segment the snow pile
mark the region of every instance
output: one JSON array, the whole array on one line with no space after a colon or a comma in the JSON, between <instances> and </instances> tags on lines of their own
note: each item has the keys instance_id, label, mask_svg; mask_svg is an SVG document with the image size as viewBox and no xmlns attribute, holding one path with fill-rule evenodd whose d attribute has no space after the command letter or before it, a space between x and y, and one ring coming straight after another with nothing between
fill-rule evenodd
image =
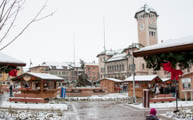
<instances>
[{"instance_id":1,"label":"snow pile","mask_svg":"<svg viewBox=\"0 0 193 120\"><path fill-rule=\"evenodd\" d=\"M158 103L150 103L150 108L175 108L176 106L176 101L174 101L172 102ZM188 107L193 106L193 102L191 101L178 101L178 106L181 107ZM131 104L131 106L141 109L144 109L143 105L141 104L143 103L141 103L137 105Z\"/></svg>"},{"instance_id":2,"label":"snow pile","mask_svg":"<svg viewBox=\"0 0 193 120\"><path fill-rule=\"evenodd\" d=\"M192 110L188 109L190 110L180 110L180 111L176 113L172 112L167 112L166 114L162 114L160 115L170 119L175 120L192 120L193 118L192 114Z\"/></svg>"},{"instance_id":3,"label":"snow pile","mask_svg":"<svg viewBox=\"0 0 193 120\"><path fill-rule=\"evenodd\" d=\"M77 101L93 101L98 100L96 101L100 100L105 101L105 100L110 101L108 100L112 101L121 100L125 100L129 99L128 94L129 93L113 93L111 94L101 95L97 95L85 97L67 97L68 100Z\"/></svg>"},{"instance_id":4,"label":"snow pile","mask_svg":"<svg viewBox=\"0 0 193 120\"><path fill-rule=\"evenodd\" d=\"M62 111L48 111L44 112L40 111L36 112L38 111L27 111L15 110L10 109L6 110L1 110L0 113L0 120L61 120L65 119Z\"/></svg>"},{"instance_id":5,"label":"snow pile","mask_svg":"<svg viewBox=\"0 0 193 120\"><path fill-rule=\"evenodd\" d=\"M14 103L6 101L4 101L0 106L1 107L5 108L9 108L24 109L44 109L51 110L49 109L58 110L67 110L67 105L65 104L57 104L43 103L34 104L30 103L27 104L23 103Z\"/></svg>"}]
</instances>

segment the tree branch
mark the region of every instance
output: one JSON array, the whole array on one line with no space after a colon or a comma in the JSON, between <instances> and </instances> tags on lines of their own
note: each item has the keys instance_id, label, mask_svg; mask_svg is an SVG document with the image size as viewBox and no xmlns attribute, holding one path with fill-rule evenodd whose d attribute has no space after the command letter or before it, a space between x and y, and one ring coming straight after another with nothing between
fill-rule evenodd
<instances>
[{"instance_id":1,"label":"tree branch","mask_svg":"<svg viewBox=\"0 0 193 120\"><path fill-rule=\"evenodd\" d=\"M0 43L5 39L12 27L15 22L16 19L20 10L20 6L18 6L18 8L14 18L10 25L8 29L2 38L1 37Z\"/></svg>"},{"instance_id":2,"label":"tree branch","mask_svg":"<svg viewBox=\"0 0 193 120\"><path fill-rule=\"evenodd\" d=\"M20 37L32 23L37 21L42 20L48 17L53 15L55 13L53 12L43 17L38 19L39 16L45 8L47 4L48 0L47 0L37 13L31 21L29 21L29 22L16 36L9 42L1 48L0 47L0 51L4 49L14 42L17 38L18 40L18 37ZM13 23L13 22L16 20L12 21L12 25ZM10 27L9 30L11 29ZM16 19L15 17L14 19ZM8 34L7 32L6 34Z\"/></svg>"}]
</instances>

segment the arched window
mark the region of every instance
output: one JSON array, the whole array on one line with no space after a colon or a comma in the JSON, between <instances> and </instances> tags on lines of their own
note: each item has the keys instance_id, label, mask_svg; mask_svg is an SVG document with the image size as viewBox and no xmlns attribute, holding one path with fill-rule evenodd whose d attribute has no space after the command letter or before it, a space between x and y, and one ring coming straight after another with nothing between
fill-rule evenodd
<instances>
[{"instance_id":1,"label":"arched window","mask_svg":"<svg viewBox=\"0 0 193 120\"><path fill-rule=\"evenodd\" d=\"M145 67L144 62L142 65L142 68L144 71Z\"/></svg>"},{"instance_id":2,"label":"arched window","mask_svg":"<svg viewBox=\"0 0 193 120\"><path fill-rule=\"evenodd\" d=\"M122 69L124 72L124 64L122 64Z\"/></svg>"}]
</instances>

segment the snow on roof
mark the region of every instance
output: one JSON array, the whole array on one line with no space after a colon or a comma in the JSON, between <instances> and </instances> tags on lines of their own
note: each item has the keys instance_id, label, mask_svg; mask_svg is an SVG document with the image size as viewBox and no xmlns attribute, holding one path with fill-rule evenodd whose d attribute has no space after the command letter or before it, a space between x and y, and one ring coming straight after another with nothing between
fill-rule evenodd
<instances>
[{"instance_id":1,"label":"snow on roof","mask_svg":"<svg viewBox=\"0 0 193 120\"><path fill-rule=\"evenodd\" d=\"M111 58L107 60L107 62L116 61L120 60L127 59L127 57L126 53L119 53L121 54L116 54L111 57Z\"/></svg>"},{"instance_id":2,"label":"snow on roof","mask_svg":"<svg viewBox=\"0 0 193 120\"><path fill-rule=\"evenodd\" d=\"M161 78L162 81L165 82L171 79L172 78Z\"/></svg>"},{"instance_id":3,"label":"snow on roof","mask_svg":"<svg viewBox=\"0 0 193 120\"><path fill-rule=\"evenodd\" d=\"M1 52L0 53L0 63L6 63L19 64L24 64L25 66L25 63L17 59L7 55Z\"/></svg>"},{"instance_id":4,"label":"snow on roof","mask_svg":"<svg viewBox=\"0 0 193 120\"><path fill-rule=\"evenodd\" d=\"M116 82L123 82L125 81L113 78L106 78L102 79L99 81L104 80L108 80Z\"/></svg>"},{"instance_id":5,"label":"snow on roof","mask_svg":"<svg viewBox=\"0 0 193 120\"><path fill-rule=\"evenodd\" d=\"M43 62L43 63L37 66L38 65L32 67L45 66L46 66L50 68L51 69L62 69L69 68L67 69L74 67L75 66L76 67L81 67L81 64L78 62L77 61L74 66L74 63L75 62Z\"/></svg>"},{"instance_id":6,"label":"snow on roof","mask_svg":"<svg viewBox=\"0 0 193 120\"><path fill-rule=\"evenodd\" d=\"M159 76L155 75L138 75L136 76L135 77L135 81L151 81L157 77ZM127 78L124 80L126 82L133 81L133 76L131 76Z\"/></svg>"},{"instance_id":7,"label":"snow on roof","mask_svg":"<svg viewBox=\"0 0 193 120\"><path fill-rule=\"evenodd\" d=\"M168 40L165 42L153 45L141 48L141 49L137 51L135 52L139 52L153 50L164 48L174 47L179 46L191 44L193 44L193 35L189 35L191 36L183 37L181 38Z\"/></svg>"},{"instance_id":8,"label":"snow on roof","mask_svg":"<svg viewBox=\"0 0 193 120\"><path fill-rule=\"evenodd\" d=\"M181 77L183 77L187 75L193 74L193 72L186 72L188 73L184 73Z\"/></svg>"},{"instance_id":9,"label":"snow on roof","mask_svg":"<svg viewBox=\"0 0 193 120\"><path fill-rule=\"evenodd\" d=\"M117 54L122 53L124 49L119 49L117 50L109 50L103 51L97 55L98 58L98 56L103 54L106 55L104 54L112 56L113 55Z\"/></svg>"},{"instance_id":10,"label":"snow on roof","mask_svg":"<svg viewBox=\"0 0 193 120\"><path fill-rule=\"evenodd\" d=\"M44 62L40 65L43 66L48 66L51 70L53 67L53 65L55 69L65 69L62 67L68 67L68 64L65 62Z\"/></svg>"},{"instance_id":11,"label":"snow on roof","mask_svg":"<svg viewBox=\"0 0 193 120\"><path fill-rule=\"evenodd\" d=\"M47 80L65 80L62 78L51 74L43 73L39 73L27 72L27 74L38 77L39 78ZM24 74L25 74L25 73L24 72Z\"/></svg>"},{"instance_id":12,"label":"snow on roof","mask_svg":"<svg viewBox=\"0 0 193 120\"><path fill-rule=\"evenodd\" d=\"M98 66L98 63L92 63L94 62L90 63L85 63L85 65L87 65Z\"/></svg>"},{"instance_id":13,"label":"snow on roof","mask_svg":"<svg viewBox=\"0 0 193 120\"><path fill-rule=\"evenodd\" d=\"M158 13L155 11L156 10L146 4L145 3L143 7L142 5L142 7L138 9L136 13L143 11L145 11L147 13L153 12Z\"/></svg>"}]
</instances>

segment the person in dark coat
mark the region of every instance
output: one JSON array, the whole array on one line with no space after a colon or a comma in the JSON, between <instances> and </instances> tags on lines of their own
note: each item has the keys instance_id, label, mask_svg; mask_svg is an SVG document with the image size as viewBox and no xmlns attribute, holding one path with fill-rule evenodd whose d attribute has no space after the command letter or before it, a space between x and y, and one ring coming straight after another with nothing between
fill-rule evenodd
<instances>
[{"instance_id":1,"label":"person in dark coat","mask_svg":"<svg viewBox=\"0 0 193 120\"><path fill-rule=\"evenodd\" d=\"M175 92L176 94L176 87L173 85L172 84L171 90L172 96L175 97L176 96Z\"/></svg>"},{"instance_id":2,"label":"person in dark coat","mask_svg":"<svg viewBox=\"0 0 193 120\"><path fill-rule=\"evenodd\" d=\"M164 90L163 85L161 85L160 90L160 94L163 94L163 88Z\"/></svg>"},{"instance_id":3,"label":"person in dark coat","mask_svg":"<svg viewBox=\"0 0 193 120\"><path fill-rule=\"evenodd\" d=\"M150 114L151 115L146 116L146 120L159 120L157 116L156 117L156 112L157 112L155 108L151 108L150 111L149 115Z\"/></svg>"},{"instance_id":4,"label":"person in dark coat","mask_svg":"<svg viewBox=\"0 0 193 120\"><path fill-rule=\"evenodd\" d=\"M14 96L13 95L13 85L11 83L9 87L10 97Z\"/></svg>"}]
</instances>

